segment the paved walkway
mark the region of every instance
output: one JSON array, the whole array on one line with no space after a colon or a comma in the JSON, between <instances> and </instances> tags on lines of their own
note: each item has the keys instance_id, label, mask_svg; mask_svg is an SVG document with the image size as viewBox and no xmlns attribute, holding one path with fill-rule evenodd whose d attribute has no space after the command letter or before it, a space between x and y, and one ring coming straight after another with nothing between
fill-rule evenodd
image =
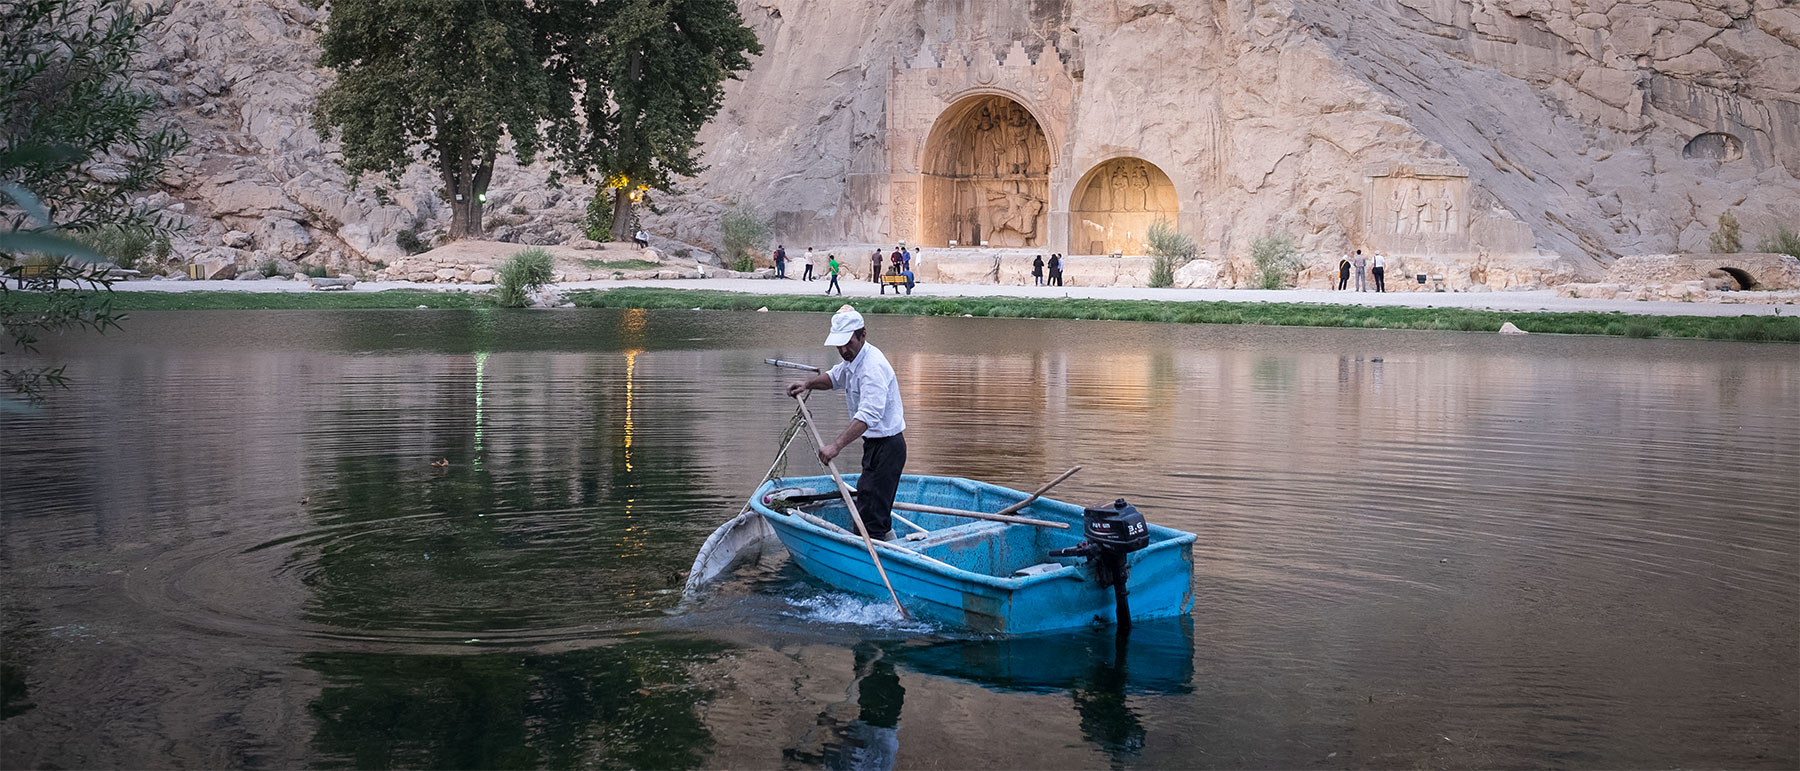
<instances>
[{"instance_id":1,"label":"paved walkway","mask_svg":"<svg viewBox=\"0 0 1800 771\"><path fill-rule=\"evenodd\" d=\"M1648 315L1732 316L1745 315L1800 315L1800 305L1659 302L1565 298L1557 296L1555 290L1471 293L1437 293L1429 292L1365 293L1310 290L1168 289L1116 287L1044 287L978 284L918 284L914 297L1015 297L1034 298L1131 299L1179 301L1268 302L1359 305L1375 307L1458 308L1504 311L1609 312ZM763 294L796 294L823 293L824 281L733 279L691 279L575 282L556 285L563 290L645 287L669 289L698 289ZM253 281L133 281L114 284L117 291L210 291L285 292L312 291L306 282L271 280ZM403 289L427 291L469 291L490 289L490 285L395 282L361 282L352 290L358 292ZM842 282L845 298L877 297L877 285L864 281Z\"/></svg>"}]
</instances>

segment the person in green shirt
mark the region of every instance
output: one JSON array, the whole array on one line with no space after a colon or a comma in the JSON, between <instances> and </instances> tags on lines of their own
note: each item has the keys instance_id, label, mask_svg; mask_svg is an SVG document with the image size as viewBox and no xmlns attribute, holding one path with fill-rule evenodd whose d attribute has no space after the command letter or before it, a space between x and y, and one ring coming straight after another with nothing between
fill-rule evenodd
<instances>
[{"instance_id":1,"label":"person in green shirt","mask_svg":"<svg viewBox=\"0 0 1800 771\"><path fill-rule=\"evenodd\" d=\"M830 295L833 288L837 289L837 293L842 297L842 290L839 284L839 277L841 266L834 254L828 254L827 272L829 276L829 284L825 294Z\"/></svg>"}]
</instances>

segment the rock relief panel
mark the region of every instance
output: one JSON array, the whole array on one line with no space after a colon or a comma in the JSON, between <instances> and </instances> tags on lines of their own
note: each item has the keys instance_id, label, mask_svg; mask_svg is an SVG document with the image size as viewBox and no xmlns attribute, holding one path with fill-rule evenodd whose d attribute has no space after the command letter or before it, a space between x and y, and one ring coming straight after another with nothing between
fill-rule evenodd
<instances>
[{"instance_id":1,"label":"rock relief panel","mask_svg":"<svg viewBox=\"0 0 1800 771\"><path fill-rule=\"evenodd\" d=\"M1145 238L1150 225L1161 218L1175 224L1179 210L1177 191L1168 176L1153 164L1141 159L1128 157L1113 159L1100 164L1077 185L1070 206L1070 224L1069 251L1074 254L1145 253Z\"/></svg>"}]
</instances>

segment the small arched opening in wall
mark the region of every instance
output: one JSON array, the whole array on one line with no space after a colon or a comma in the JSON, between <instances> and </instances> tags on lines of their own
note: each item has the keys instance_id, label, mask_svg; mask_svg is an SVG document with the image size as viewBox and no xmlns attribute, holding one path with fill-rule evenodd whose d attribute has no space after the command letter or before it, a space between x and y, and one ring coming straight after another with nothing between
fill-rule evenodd
<instances>
[{"instance_id":1,"label":"small arched opening in wall","mask_svg":"<svg viewBox=\"0 0 1800 771\"><path fill-rule=\"evenodd\" d=\"M1179 213L1178 194L1170 178L1154 164L1139 158L1127 156L1107 160L1090 169L1074 187L1070 205L1068 250L1072 254L1094 255L1120 253L1137 255L1146 253L1145 243L1149 227L1160 218L1175 224Z\"/></svg>"},{"instance_id":2,"label":"small arched opening in wall","mask_svg":"<svg viewBox=\"0 0 1800 771\"><path fill-rule=\"evenodd\" d=\"M923 188L920 203L920 243L945 247L952 240L963 246L978 246L983 240L996 247L1033 247L1048 244L1049 184L1052 160L1049 142L1036 116L1019 102L1000 94L980 94L959 100L940 115L927 140L923 160Z\"/></svg>"},{"instance_id":3,"label":"small arched opening in wall","mask_svg":"<svg viewBox=\"0 0 1800 771\"><path fill-rule=\"evenodd\" d=\"M1755 289L1758 285L1757 280L1750 274L1746 271L1740 268L1728 266L1720 266L1719 270L1723 271L1730 276L1737 284L1739 289L1746 290Z\"/></svg>"},{"instance_id":4,"label":"small arched opening in wall","mask_svg":"<svg viewBox=\"0 0 1800 771\"><path fill-rule=\"evenodd\" d=\"M1706 159L1721 162L1735 161L1743 157L1744 151L1743 142L1735 135L1719 132L1706 132L1693 137L1683 149L1683 157L1691 159Z\"/></svg>"}]
</instances>

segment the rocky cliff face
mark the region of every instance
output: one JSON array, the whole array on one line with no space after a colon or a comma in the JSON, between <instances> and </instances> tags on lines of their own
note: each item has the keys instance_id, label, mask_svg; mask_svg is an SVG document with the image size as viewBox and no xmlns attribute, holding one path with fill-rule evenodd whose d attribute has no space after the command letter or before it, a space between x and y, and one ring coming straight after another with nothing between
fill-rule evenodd
<instances>
[{"instance_id":1,"label":"rocky cliff face","mask_svg":"<svg viewBox=\"0 0 1800 771\"><path fill-rule=\"evenodd\" d=\"M957 0L744 0L739 6L767 48L704 133L708 170L657 201L646 222L658 235L715 244L717 216L731 199L751 200L775 217L777 238L792 246L893 241L932 213L913 186L940 107L974 93L1021 100L1044 126L1053 154L1043 225L1045 251L1081 252L1079 190L1093 169L1116 158L1144 159L1167 174L1179 200L1178 224L1214 259L1242 260L1253 237L1283 229L1309 254L1373 247L1420 259L1555 262L1554 273L1595 275L1619 255L1701 250L1720 213L1733 212L1749 239L1800 220L1800 9L1793 0L1221 0L1175 3L1080 0L980 3ZM371 179L353 189L310 124L311 99L330 74L313 66L324 13L295 0L181 3L148 48L152 80L197 142L152 201L187 218L186 251L235 249L244 261L303 258L354 269L397 257L396 234L439 230L449 219L430 172L415 168L378 198ZM588 190L551 190L540 169L504 167L496 173L488 214L501 239L552 244L576 237Z\"/></svg>"}]
</instances>

